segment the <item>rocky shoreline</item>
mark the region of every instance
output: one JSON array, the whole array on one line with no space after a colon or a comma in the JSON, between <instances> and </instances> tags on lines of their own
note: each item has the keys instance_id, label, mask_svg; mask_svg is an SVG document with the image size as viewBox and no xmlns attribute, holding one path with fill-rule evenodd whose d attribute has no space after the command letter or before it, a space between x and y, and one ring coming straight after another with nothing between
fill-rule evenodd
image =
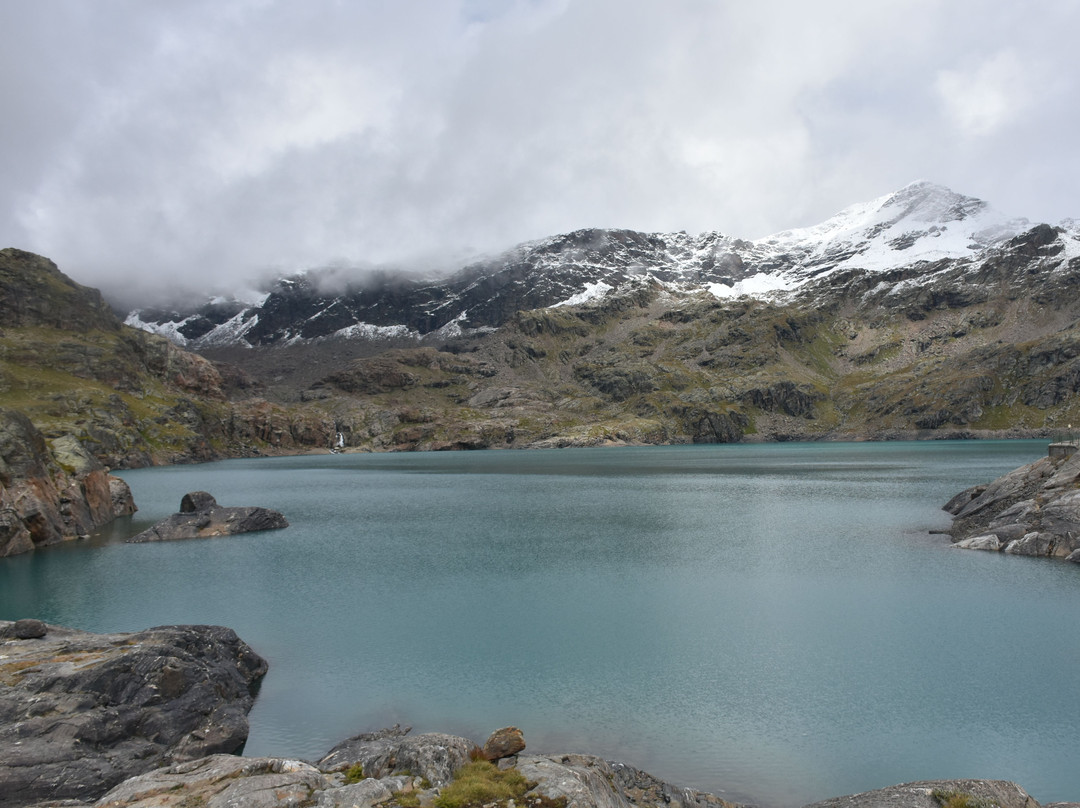
<instances>
[{"instance_id":1,"label":"rocky shoreline","mask_svg":"<svg viewBox=\"0 0 1080 808\"><path fill-rule=\"evenodd\" d=\"M943 508L955 517L949 532L956 547L1019 555L1058 558L1080 564L1080 452L1068 456L1048 456L1014 470L988 483L971 487L953 497Z\"/></svg>"},{"instance_id":2,"label":"rocky shoreline","mask_svg":"<svg viewBox=\"0 0 1080 808\"><path fill-rule=\"evenodd\" d=\"M526 754L523 733L512 726L495 731L482 747L468 739L436 732L413 736L399 727L349 737L316 762L288 758L239 756L248 733L247 715L268 664L229 629L217 626L166 626L133 633L99 635L27 620L0 622L0 805L7 807L62 808L303 808L467 808L735 808L739 805L713 795L669 784L633 767L584 754ZM1013 782L987 780L942 780L911 783L815 803L807 808L873 808L884 805L923 808L1040 808L1040 804ZM515 796L486 796L460 802L458 781L466 770L490 781L505 775L519 784ZM1057 803L1055 808L1080 808L1080 803Z\"/></svg>"}]
</instances>

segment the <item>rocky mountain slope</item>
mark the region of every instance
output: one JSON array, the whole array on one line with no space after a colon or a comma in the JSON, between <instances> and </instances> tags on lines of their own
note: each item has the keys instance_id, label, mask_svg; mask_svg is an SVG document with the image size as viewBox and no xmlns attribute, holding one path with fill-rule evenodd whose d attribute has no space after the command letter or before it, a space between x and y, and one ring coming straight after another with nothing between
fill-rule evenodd
<instances>
[{"instance_id":1,"label":"rocky mountain slope","mask_svg":"<svg viewBox=\"0 0 1080 808\"><path fill-rule=\"evenodd\" d=\"M214 359L234 361L262 383L265 399L285 405L321 402L346 447L424 448L591 444L608 440L651 442L705 440L923 437L1046 434L1080 417L1074 401L1080 379L1077 334L1080 231L1072 221L1056 227L1003 218L985 203L928 183L916 183L892 195L850 208L820 225L749 242L711 233L697 236L589 230L526 244L439 281L370 276L353 286L317 273L282 280L257 307L221 302L188 313L134 312L127 321L166 334Z\"/></svg>"},{"instance_id":2,"label":"rocky mountain slope","mask_svg":"<svg viewBox=\"0 0 1080 808\"><path fill-rule=\"evenodd\" d=\"M650 234L624 230L583 230L523 244L498 256L474 262L448 277L421 279L403 274L349 274L345 269L316 271L282 279L255 304L223 299L171 311L147 309L131 312L128 322L194 348L228 345L271 345L331 337L391 341L426 339L431 342L504 325L517 311L583 303L648 282L675 293L707 292L720 299L740 296L765 297L810 286L820 295L834 285L822 281L852 270L878 275L878 284L893 290L899 282L945 270L943 263L966 266L988 260L994 251L1031 227L1027 220L1007 220L982 201L921 181L872 202L851 207L815 227L786 231L754 242L711 232L691 236L685 233ZM1080 256L1080 230L1072 223L1061 230L1057 253L1062 261ZM900 268L908 271L903 279L887 275Z\"/></svg>"}]
</instances>

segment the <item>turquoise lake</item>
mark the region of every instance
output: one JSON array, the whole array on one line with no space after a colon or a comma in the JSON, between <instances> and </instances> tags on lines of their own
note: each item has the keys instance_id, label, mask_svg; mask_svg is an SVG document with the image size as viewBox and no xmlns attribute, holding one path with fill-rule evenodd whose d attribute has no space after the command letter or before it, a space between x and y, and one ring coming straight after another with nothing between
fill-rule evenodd
<instances>
[{"instance_id":1,"label":"turquoise lake","mask_svg":"<svg viewBox=\"0 0 1080 808\"><path fill-rule=\"evenodd\" d=\"M315 758L349 735L397 723L482 740L494 729L512 724L522 728L530 751L587 752L623 761L675 783L774 808L920 779L964 777L1014 779L1042 802L1080 800L1080 565L954 549L938 531L950 523L941 507L954 493L1042 456L1045 441L731 445L450 453L320 455L125 471L141 511L101 537L0 561L0 618L31 617L93 631L125 631L172 623L228 624L271 664L253 711L246 754ZM177 510L183 493L208 490L224 505L263 505L281 510L292 524L287 530L197 541L133 545L122 540Z\"/></svg>"}]
</instances>

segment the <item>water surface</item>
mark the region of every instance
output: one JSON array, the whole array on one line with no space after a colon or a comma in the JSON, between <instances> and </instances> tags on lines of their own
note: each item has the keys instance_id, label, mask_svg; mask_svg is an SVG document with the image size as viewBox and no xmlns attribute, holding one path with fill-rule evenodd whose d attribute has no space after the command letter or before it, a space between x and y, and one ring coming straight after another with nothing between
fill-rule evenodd
<instances>
[{"instance_id":1,"label":"water surface","mask_svg":"<svg viewBox=\"0 0 1080 808\"><path fill-rule=\"evenodd\" d=\"M928 531L949 525L939 506L958 490L1035 459L1046 450L1040 442L937 442L933 443L783 444L506 452L320 456L250 460L124 472L141 510L111 535L0 562L0 618L30 616L94 631L135 630L164 623L217 623L231 626L272 664L254 709L247 753L316 757L348 735L397 722L482 739L500 725L521 726L531 750L590 752L625 761L663 778L735 799L782 807L911 780L950 777L1015 779L1042 802L1080 799L1080 769L1074 760L1080 726L1080 583L1077 565L956 550ZM182 493L202 488L227 505L263 505L283 510L292 524L288 530L189 542L128 545L122 539L176 510Z\"/></svg>"}]
</instances>

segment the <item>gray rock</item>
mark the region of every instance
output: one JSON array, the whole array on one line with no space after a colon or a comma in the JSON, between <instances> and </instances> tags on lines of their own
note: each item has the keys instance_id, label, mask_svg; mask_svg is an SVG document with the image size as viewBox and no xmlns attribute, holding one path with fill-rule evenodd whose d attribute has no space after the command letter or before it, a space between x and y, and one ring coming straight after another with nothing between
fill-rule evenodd
<instances>
[{"instance_id":1,"label":"gray rock","mask_svg":"<svg viewBox=\"0 0 1080 808\"><path fill-rule=\"evenodd\" d=\"M908 783L863 793L834 798L814 803L804 808L941 808L942 803L934 794L944 795L955 793L967 794L983 805L1001 808L1039 808L1039 804L1018 785L1008 781L980 780L940 780Z\"/></svg>"},{"instance_id":2,"label":"gray rock","mask_svg":"<svg viewBox=\"0 0 1080 808\"><path fill-rule=\"evenodd\" d=\"M390 799L394 791L413 791L412 778L404 777L389 777L380 779L368 778L357 783L321 791L317 796L316 808L371 808L375 805Z\"/></svg>"},{"instance_id":3,"label":"gray rock","mask_svg":"<svg viewBox=\"0 0 1080 808\"><path fill-rule=\"evenodd\" d=\"M674 808L734 808L735 804L706 793L671 785L633 767L586 755L563 755L559 756L522 756L518 758L518 770L530 781L538 783L534 791L553 799L563 798L567 799L567 808L630 808L634 806L670 806Z\"/></svg>"},{"instance_id":4,"label":"gray rock","mask_svg":"<svg viewBox=\"0 0 1080 808\"><path fill-rule=\"evenodd\" d=\"M180 512L168 517L146 530L130 538L127 542L136 543L214 537L288 527L288 522L280 512L262 507L226 507L218 505L214 497L206 492L198 491L185 494L181 501Z\"/></svg>"},{"instance_id":5,"label":"gray rock","mask_svg":"<svg viewBox=\"0 0 1080 808\"><path fill-rule=\"evenodd\" d=\"M1002 543L998 536L994 534L973 537L956 542L954 546L961 549L1000 551L1002 547Z\"/></svg>"},{"instance_id":6,"label":"gray rock","mask_svg":"<svg viewBox=\"0 0 1080 808\"><path fill-rule=\"evenodd\" d=\"M429 733L405 738L410 728L395 728L355 736L337 745L318 762L319 768L325 771L342 771L357 763L361 764L366 776L379 778L405 772L425 778L434 786L443 786L450 782L455 771L470 762L470 754L477 749L475 743L459 737L440 733Z\"/></svg>"},{"instance_id":7,"label":"gray rock","mask_svg":"<svg viewBox=\"0 0 1080 808\"><path fill-rule=\"evenodd\" d=\"M203 491L196 491L185 494L181 499L180 510L181 513L191 513L204 511L219 506L216 500L210 493Z\"/></svg>"},{"instance_id":8,"label":"gray rock","mask_svg":"<svg viewBox=\"0 0 1080 808\"><path fill-rule=\"evenodd\" d=\"M21 640L38 639L45 637L47 633L47 625L42 621L34 619L22 619L15 621L9 632L13 638Z\"/></svg>"},{"instance_id":9,"label":"gray rock","mask_svg":"<svg viewBox=\"0 0 1080 808\"><path fill-rule=\"evenodd\" d=\"M1019 539L1010 542L1004 547L1004 552L1008 554L1040 557L1067 558L1075 551L1076 544L1071 535L1062 536L1051 532L1031 532Z\"/></svg>"},{"instance_id":10,"label":"gray rock","mask_svg":"<svg viewBox=\"0 0 1080 808\"><path fill-rule=\"evenodd\" d=\"M18 806L46 799L94 799L124 780L160 766L242 748L248 733L247 714L254 701L253 691L268 665L228 628L209 626L168 626L127 634L94 634L50 625L42 638L7 640L0 650L0 806ZM0 620L0 631L7 635L15 624Z\"/></svg>"},{"instance_id":11,"label":"gray rock","mask_svg":"<svg viewBox=\"0 0 1080 808\"><path fill-rule=\"evenodd\" d=\"M272 758L248 758L219 754L156 770L128 780L111 790L95 803L95 808L159 808L164 805L197 806L204 808L293 808L301 804L309 804L316 792L335 785L331 779L310 764L295 760Z\"/></svg>"}]
</instances>

